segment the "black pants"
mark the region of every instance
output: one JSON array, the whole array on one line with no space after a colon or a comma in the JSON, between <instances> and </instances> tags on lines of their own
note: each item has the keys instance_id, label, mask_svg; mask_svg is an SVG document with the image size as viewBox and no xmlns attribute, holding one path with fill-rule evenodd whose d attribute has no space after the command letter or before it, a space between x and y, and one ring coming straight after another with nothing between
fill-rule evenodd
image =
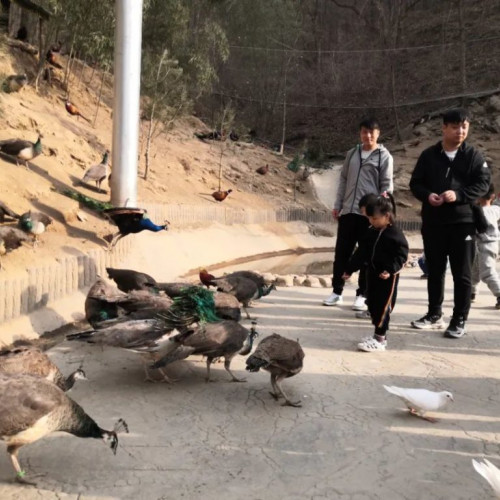
<instances>
[{"instance_id":1,"label":"black pants","mask_svg":"<svg viewBox=\"0 0 500 500\"><path fill-rule=\"evenodd\" d=\"M375 334L385 336L389 327L390 315L394 308L396 302L399 279L399 274L392 275L387 279L382 279L371 269L369 269L367 279L369 284L368 289L367 305L371 316L372 322L375 327Z\"/></svg>"},{"instance_id":2,"label":"black pants","mask_svg":"<svg viewBox=\"0 0 500 500\"><path fill-rule=\"evenodd\" d=\"M369 222L366 217L358 214L347 214L340 217L338 223L338 229L333 266L333 276L332 283L334 294L342 295L345 282L342 277L348 262L353 253L356 246L365 234L369 226ZM361 295L365 296L366 286L365 266L362 266L359 273L357 295Z\"/></svg>"},{"instance_id":3,"label":"black pants","mask_svg":"<svg viewBox=\"0 0 500 500\"><path fill-rule=\"evenodd\" d=\"M448 257L454 283L454 302L453 317L457 319L467 319L470 308L472 285L472 269L475 253L475 228L473 223L463 223L459 224L439 225L434 226L424 225L422 229L424 248L428 270L428 298L429 304L428 313L432 315L441 315L444 296L445 275Z\"/></svg>"}]
</instances>

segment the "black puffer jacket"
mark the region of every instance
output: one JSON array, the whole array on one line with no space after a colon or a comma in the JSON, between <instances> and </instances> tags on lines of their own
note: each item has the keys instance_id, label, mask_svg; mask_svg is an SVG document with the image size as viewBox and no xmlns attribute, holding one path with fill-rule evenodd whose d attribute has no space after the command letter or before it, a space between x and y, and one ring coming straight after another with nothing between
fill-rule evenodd
<instances>
[{"instance_id":1,"label":"black puffer jacket","mask_svg":"<svg viewBox=\"0 0 500 500\"><path fill-rule=\"evenodd\" d=\"M368 268L377 274L377 275L385 271L394 274L400 271L408 259L408 242L402 231L393 224L381 230L376 229L371 226L368 230L365 237L360 243L358 248L351 258L345 271L350 274L360 269L362 265L368 264Z\"/></svg>"},{"instance_id":2,"label":"black puffer jacket","mask_svg":"<svg viewBox=\"0 0 500 500\"><path fill-rule=\"evenodd\" d=\"M440 142L422 152L418 160L410 181L410 188L415 197L422 202L422 220L424 225L437 225L473 222L471 203L487 192L490 182L491 172L480 152L464 142L458 150L455 158L452 162L445 153ZM440 194L448 190L455 191L457 199L454 203L445 203L435 208L429 204L428 198L431 193Z\"/></svg>"}]
</instances>

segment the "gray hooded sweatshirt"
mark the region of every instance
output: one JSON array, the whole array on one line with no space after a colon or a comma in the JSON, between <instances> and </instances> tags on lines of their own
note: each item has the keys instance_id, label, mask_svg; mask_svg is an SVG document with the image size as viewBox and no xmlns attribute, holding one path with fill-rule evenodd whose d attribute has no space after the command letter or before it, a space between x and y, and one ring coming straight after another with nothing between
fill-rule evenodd
<instances>
[{"instance_id":1,"label":"gray hooded sweatshirt","mask_svg":"<svg viewBox=\"0 0 500 500\"><path fill-rule=\"evenodd\" d=\"M393 159L390 153L383 145L379 144L377 148L372 151L368 158L361 160L361 145L358 145L354 148L348 151L341 171L335 204L333 209L341 211L341 216L350 213L360 214L358 205L359 201L364 195L372 193L379 194L385 191L393 193Z\"/></svg>"}]
</instances>

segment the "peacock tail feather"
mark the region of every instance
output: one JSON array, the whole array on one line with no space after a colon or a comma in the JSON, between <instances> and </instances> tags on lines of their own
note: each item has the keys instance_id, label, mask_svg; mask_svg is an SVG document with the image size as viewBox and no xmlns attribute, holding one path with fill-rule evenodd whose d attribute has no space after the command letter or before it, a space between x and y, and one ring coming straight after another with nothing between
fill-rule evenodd
<instances>
[{"instance_id":1,"label":"peacock tail feather","mask_svg":"<svg viewBox=\"0 0 500 500\"><path fill-rule=\"evenodd\" d=\"M92 210L99 212L103 212L104 210L113 208L112 204L108 202L102 202L93 198L78 192L71 189L64 189L58 192L62 194L81 203Z\"/></svg>"},{"instance_id":2,"label":"peacock tail feather","mask_svg":"<svg viewBox=\"0 0 500 500\"><path fill-rule=\"evenodd\" d=\"M220 321L216 314L213 293L204 288L196 286L190 286L180 290L180 294L173 299L173 304L167 312L160 315L163 319L180 326L185 326L198 321L203 323L208 322L215 322Z\"/></svg>"}]
</instances>

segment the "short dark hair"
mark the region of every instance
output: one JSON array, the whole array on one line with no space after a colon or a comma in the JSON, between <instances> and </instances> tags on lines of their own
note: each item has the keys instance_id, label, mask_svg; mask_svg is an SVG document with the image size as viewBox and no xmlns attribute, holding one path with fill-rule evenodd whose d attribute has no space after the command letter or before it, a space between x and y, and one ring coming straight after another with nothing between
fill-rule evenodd
<instances>
[{"instance_id":1,"label":"short dark hair","mask_svg":"<svg viewBox=\"0 0 500 500\"><path fill-rule=\"evenodd\" d=\"M489 200L491 197L495 192L495 188L493 183L490 183L490 184L486 193L479 198L486 200Z\"/></svg>"},{"instance_id":2,"label":"short dark hair","mask_svg":"<svg viewBox=\"0 0 500 500\"><path fill-rule=\"evenodd\" d=\"M462 108L455 108L445 111L442 116L443 120L443 124L445 125L449 123L461 123L465 121L469 121L469 115L466 109Z\"/></svg>"},{"instance_id":3,"label":"short dark hair","mask_svg":"<svg viewBox=\"0 0 500 500\"><path fill-rule=\"evenodd\" d=\"M369 193L362 196L358 203L358 206L360 209L364 207L366 208L368 205L374 203L378 197L378 195L374 193Z\"/></svg>"},{"instance_id":4,"label":"short dark hair","mask_svg":"<svg viewBox=\"0 0 500 500\"><path fill-rule=\"evenodd\" d=\"M363 119L360 123L359 127L360 129L364 127L370 130L376 130L374 129L380 130L380 126L378 121L376 118L372 117L368 117L368 118Z\"/></svg>"}]
</instances>

